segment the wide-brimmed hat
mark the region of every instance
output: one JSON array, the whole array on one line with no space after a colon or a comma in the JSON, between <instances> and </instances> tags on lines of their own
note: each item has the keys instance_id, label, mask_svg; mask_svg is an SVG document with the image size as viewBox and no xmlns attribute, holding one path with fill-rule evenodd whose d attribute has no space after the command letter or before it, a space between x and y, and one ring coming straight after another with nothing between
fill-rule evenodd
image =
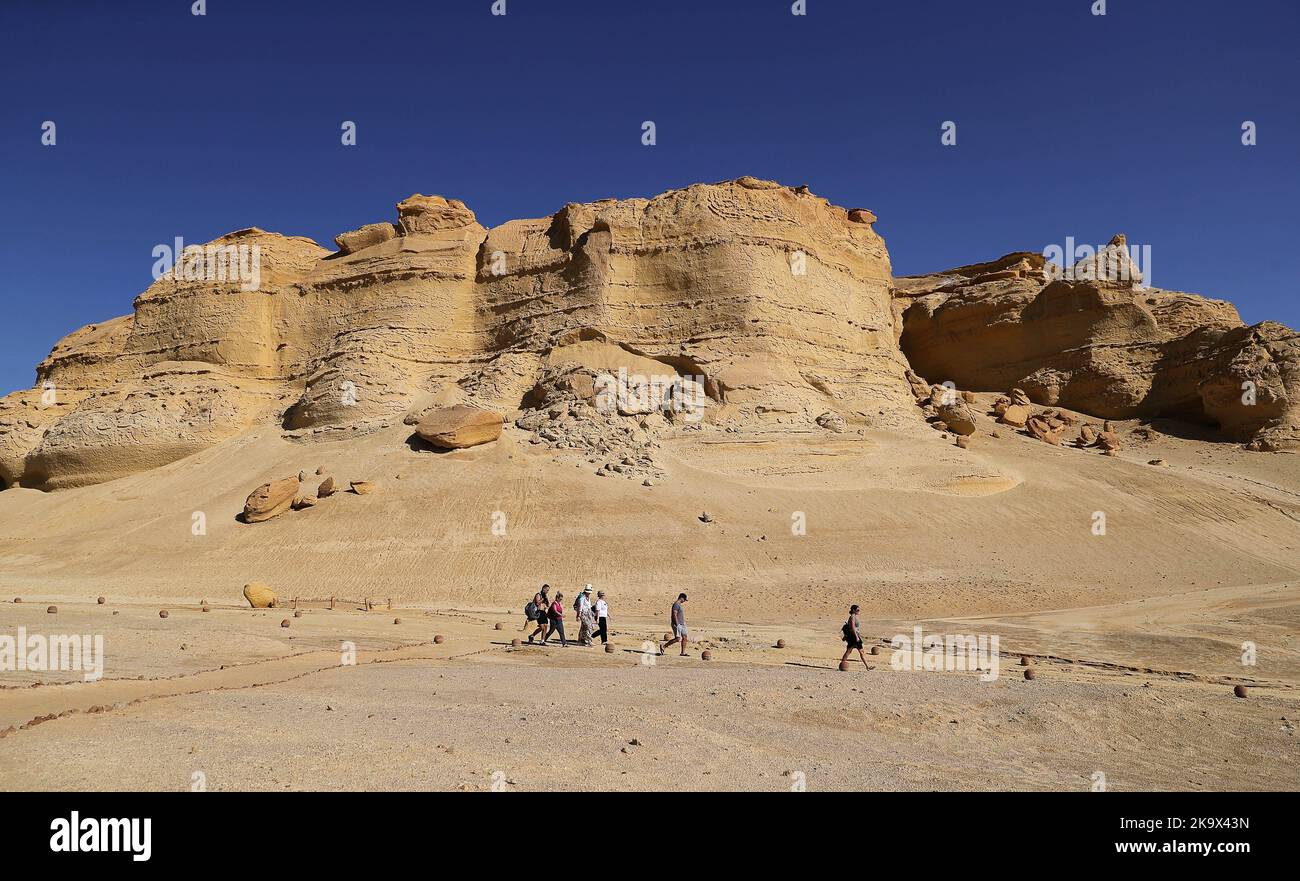
<instances>
[{"instance_id":1,"label":"wide-brimmed hat","mask_svg":"<svg viewBox=\"0 0 1300 881\"><path fill-rule=\"evenodd\" d=\"M592 585L588 584L584 587L583 593L588 593L592 592Z\"/></svg>"}]
</instances>

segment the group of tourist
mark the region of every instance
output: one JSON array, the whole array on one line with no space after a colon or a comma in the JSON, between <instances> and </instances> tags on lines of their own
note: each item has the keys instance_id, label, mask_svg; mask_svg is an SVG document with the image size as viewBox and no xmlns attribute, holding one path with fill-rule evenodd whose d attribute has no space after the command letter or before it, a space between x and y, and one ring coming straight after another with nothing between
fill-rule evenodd
<instances>
[{"instance_id":1,"label":"group of tourist","mask_svg":"<svg viewBox=\"0 0 1300 881\"><path fill-rule=\"evenodd\" d=\"M567 647L564 594L559 591L551 598L549 584L543 584L524 608L526 620L523 629L535 628L528 638L530 645L540 636L539 645L548 645L552 636L558 635L561 645ZM588 583L574 600L573 607L579 626L577 641L582 646L594 646L594 637L598 635L602 644L607 644L609 637L609 608L604 591L597 591L593 600L593 587ZM685 622L683 604L687 602L687 593L680 593L672 608L670 623L672 630L672 639L658 647L661 656L667 647L680 642L682 656L687 654L688 633Z\"/></svg>"},{"instance_id":2,"label":"group of tourist","mask_svg":"<svg viewBox=\"0 0 1300 881\"><path fill-rule=\"evenodd\" d=\"M544 583L524 609L526 620L523 630L536 627L527 639L531 645L540 634L540 645L547 645L550 638L558 633L561 645L566 647L564 593L558 592L551 598L550 585ZM604 591L597 591L593 602L591 584L587 584L572 605L579 624L578 643L584 646L594 646L594 635L599 635L602 644L607 644L609 635L609 608ZM663 655L667 647L680 643L680 656L687 655L688 633L684 613L684 605L689 599L683 591L672 605L670 616L671 639L659 645L658 655ZM863 652L863 642L859 622L860 608L856 603L850 607L848 619L841 628L841 639L847 644L841 663L848 660L855 649L864 665L869 667Z\"/></svg>"},{"instance_id":3,"label":"group of tourist","mask_svg":"<svg viewBox=\"0 0 1300 881\"><path fill-rule=\"evenodd\" d=\"M535 625L533 633L529 635L528 642L533 643L540 634L540 645L547 645L551 637L558 634L561 645L568 646L565 630L565 614L564 593L558 592L551 598L549 584L544 584L525 607L525 630ZM578 593L573 609L579 624L578 639L579 645L588 646L594 645L594 636L599 634L602 644L608 643L608 630L609 610L604 591L598 591L593 600L591 583Z\"/></svg>"}]
</instances>

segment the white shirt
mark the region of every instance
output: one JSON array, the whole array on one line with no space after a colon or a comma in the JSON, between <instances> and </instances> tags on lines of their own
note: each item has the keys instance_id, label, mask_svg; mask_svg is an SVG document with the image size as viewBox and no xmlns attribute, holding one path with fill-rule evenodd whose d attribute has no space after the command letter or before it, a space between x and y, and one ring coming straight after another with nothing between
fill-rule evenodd
<instances>
[{"instance_id":1,"label":"white shirt","mask_svg":"<svg viewBox=\"0 0 1300 881\"><path fill-rule=\"evenodd\" d=\"M579 613L590 609L591 607L590 599L583 593L578 596L578 607Z\"/></svg>"},{"instance_id":2,"label":"white shirt","mask_svg":"<svg viewBox=\"0 0 1300 881\"><path fill-rule=\"evenodd\" d=\"M608 617L608 605L604 599L598 599L595 604L596 614L597 618L604 617Z\"/></svg>"}]
</instances>

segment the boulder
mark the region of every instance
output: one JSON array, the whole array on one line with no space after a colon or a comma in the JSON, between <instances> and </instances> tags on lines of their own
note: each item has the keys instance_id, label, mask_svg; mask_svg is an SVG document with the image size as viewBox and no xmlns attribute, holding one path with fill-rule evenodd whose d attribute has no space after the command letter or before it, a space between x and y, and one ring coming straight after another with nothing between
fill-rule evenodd
<instances>
[{"instance_id":1,"label":"boulder","mask_svg":"<svg viewBox=\"0 0 1300 881\"><path fill-rule=\"evenodd\" d=\"M317 498L326 498L335 493L335 484L333 476L328 476L319 485L316 494Z\"/></svg>"},{"instance_id":2,"label":"boulder","mask_svg":"<svg viewBox=\"0 0 1300 881\"><path fill-rule=\"evenodd\" d=\"M1015 405L1029 406L1031 402L1027 394L1019 388L1015 388L1010 391L1009 395L1011 403Z\"/></svg>"},{"instance_id":3,"label":"boulder","mask_svg":"<svg viewBox=\"0 0 1300 881\"><path fill-rule=\"evenodd\" d=\"M361 495L368 494L374 491L374 485L372 482L363 480L350 481L350 489L356 494Z\"/></svg>"},{"instance_id":4,"label":"boulder","mask_svg":"<svg viewBox=\"0 0 1300 881\"><path fill-rule=\"evenodd\" d=\"M341 254L348 255L384 242L396 237L397 231L392 223L385 222L365 225L355 230L339 234L334 240Z\"/></svg>"},{"instance_id":5,"label":"boulder","mask_svg":"<svg viewBox=\"0 0 1300 881\"><path fill-rule=\"evenodd\" d=\"M1012 404L1006 408L999 418L999 422L1017 428L1025 427L1030 415L1029 406L1021 404Z\"/></svg>"},{"instance_id":6,"label":"boulder","mask_svg":"<svg viewBox=\"0 0 1300 881\"><path fill-rule=\"evenodd\" d=\"M936 408L939 419L946 424L948 430L959 435L970 435L976 433L976 414L966 401L958 398L956 400Z\"/></svg>"},{"instance_id":7,"label":"boulder","mask_svg":"<svg viewBox=\"0 0 1300 881\"><path fill-rule=\"evenodd\" d=\"M1106 451L1118 451L1121 447L1121 442L1118 434L1113 431L1102 431L1098 437L1097 445Z\"/></svg>"},{"instance_id":8,"label":"boulder","mask_svg":"<svg viewBox=\"0 0 1300 881\"><path fill-rule=\"evenodd\" d=\"M1064 425L1053 427L1048 420L1035 416L1028 419L1026 429L1031 436L1052 445L1060 445Z\"/></svg>"},{"instance_id":9,"label":"boulder","mask_svg":"<svg viewBox=\"0 0 1300 881\"><path fill-rule=\"evenodd\" d=\"M1090 424L1085 423L1080 428L1079 434L1076 443L1080 446L1092 446L1098 441L1098 434L1094 427Z\"/></svg>"},{"instance_id":10,"label":"boulder","mask_svg":"<svg viewBox=\"0 0 1300 881\"><path fill-rule=\"evenodd\" d=\"M247 497L243 512L244 522L249 523L265 521L281 514L290 509L296 496L299 484L297 477L288 477L261 485Z\"/></svg>"},{"instance_id":11,"label":"boulder","mask_svg":"<svg viewBox=\"0 0 1300 881\"><path fill-rule=\"evenodd\" d=\"M419 421L416 430L420 437L435 446L446 449L465 448L494 441L500 436L503 424L502 414L493 411L465 405L457 405L432 411Z\"/></svg>"},{"instance_id":12,"label":"boulder","mask_svg":"<svg viewBox=\"0 0 1300 881\"><path fill-rule=\"evenodd\" d=\"M245 585L242 593L252 608L270 608L275 606L277 602L276 595L270 586L261 582L254 581Z\"/></svg>"}]
</instances>

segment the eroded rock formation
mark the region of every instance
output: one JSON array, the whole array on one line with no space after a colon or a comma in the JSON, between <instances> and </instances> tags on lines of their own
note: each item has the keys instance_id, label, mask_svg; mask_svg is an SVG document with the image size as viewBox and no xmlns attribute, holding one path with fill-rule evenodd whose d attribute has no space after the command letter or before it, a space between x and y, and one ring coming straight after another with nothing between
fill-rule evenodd
<instances>
[{"instance_id":1,"label":"eroded rock formation","mask_svg":"<svg viewBox=\"0 0 1300 881\"><path fill-rule=\"evenodd\" d=\"M94 483L166 464L260 426L303 441L369 431L460 405L495 411L536 444L603 457L598 473L656 477L655 453L665 431L777 427L837 432L874 428L923 435L924 415L916 403L933 382L984 392L1023 388L1034 404L1063 406L1100 417L1169 416L1222 426L1225 436L1269 450L1300 446L1300 343L1295 332L1271 322L1245 328L1230 303L1092 278L1046 281L1040 255L1023 253L930 276L895 279L871 211L839 208L801 188L745 178L632 199L566 205L552 216L484 228L463 201L417 194L398 203L396 220L370 223L336 237L337 253L309 241L252 228L225 235L208 246L258 248L260 283L163 275L136 299L133 314L89 326L64 337L37 369L37 387L0 398L0 482L49 489ZM953 403L953 430L969 430L966 402Z\"/></svg>"},{"instance_id":2,"label":"eroded rock formation","mask_svg":"<svg viewBox=\"0 0 1300 881\"><path fill-rule=\"evenodd\" d=\"M1225 438L1248 443L1258 450L1300 448L1300 335L1272 321L1246 327L1230 302L1142 286L1136 271L1127 280L1111 279L1080 262L1071 278L1045 279L1042 255L1015 252L991 263L967 266L932 275L896 279L896 291L903 328L900 343L913 369L932 382L951 381L961 388L988 391L1022 388L1034 404L1063 406L1102 418L1173 418L1219 428ZM1124 237L1116 236L1109 249L1123 250ZM1087 263L1097 264L1109 248Z\"/></svg>"}]
</instances>

